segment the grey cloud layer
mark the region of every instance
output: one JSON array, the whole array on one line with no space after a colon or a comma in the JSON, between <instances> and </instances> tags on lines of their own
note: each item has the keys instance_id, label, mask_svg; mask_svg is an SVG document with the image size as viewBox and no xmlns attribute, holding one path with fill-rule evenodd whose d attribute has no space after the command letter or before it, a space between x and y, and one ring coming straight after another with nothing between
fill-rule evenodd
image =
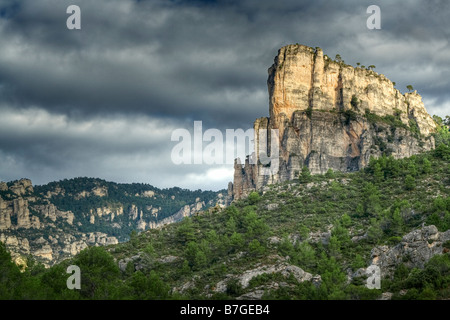
<instances>
[{"instance_id":1,"label":"grey cloud layer","mask_svg":"<svg viewBox=\"0 0 450 320\"><path fill-rule=\"evenodd\" d=\"M291 43L321 46L330 57L338 53L349 63L375 64L378 72L386 74L401 90L410 83L421 93L430 113L443 116L450 113L450 36L449 2L437 0L427 1L412 0L404 3L379 1L299 1L216 1L210 4L201 1L59 0L0 0L0 113L9 121L0 127L0 160L4 161L0 169L0 179L9 179L27 176L39 183L76 175L89 175L118 180L142 181L165 186L182 181L184 187L200 187L209 167L203 166L179 167L170 164L170 143L167 129L191 125L193 120L204 120L204 126L219 128L250 128L254 118L268 115L267 72L279 47ZM65 26L67 15L65 11L69 4L78 4L82 10L82 31L68 31ZM383 30L373 31L366 29L366 8L373 3L381 6ZM23 118L33 119L33 112L38 113L42 120L41 127L27 123ZM232 177L225 178L210 183L207 187L222 188ZM59 157L48 156L57 149Z\"/></svg>"}]
</instances>

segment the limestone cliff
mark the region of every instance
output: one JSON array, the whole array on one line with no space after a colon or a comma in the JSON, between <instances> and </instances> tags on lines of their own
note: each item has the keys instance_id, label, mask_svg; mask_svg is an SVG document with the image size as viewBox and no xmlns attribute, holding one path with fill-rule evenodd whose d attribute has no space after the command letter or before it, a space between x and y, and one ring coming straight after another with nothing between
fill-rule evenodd
<instances>
[{"instance_id":1,"label":"limestone cliff","mask_svg":"<svg viewBox=\"0 0 450 320\"><path fill-rule=\"evenodd\" d=\"M10 251L14 260L19 264L25 263L26 256L30 255L34 257L45 265L49 266L65 258L73 256L89 245L105 245L118 243L118 238L99 232L83 233L73 227L75 216L73 212L60 210L47 199L36 196L31 181L27 179L22 179L9 184L2 183L0 198L0 241L4 243ZM79 226L83 225L78 221Z\"/></svg>"},{"instance_id":2,"label":"limestone cliff","mask_svg":"<svg viewBox=\"0 0 450 320\"><path fill-rule=\"evenodd\" d=\"M78 178L57 182L52 182L44 186L33 186L30 180L26 179L6 183L0 181L0 242L4 242L17 263L22 263L29 254L47 266L73 256L88 246L109 245L127 240L132 230L143 231L175 222L213 206L225 206L229 198L221 193L191 191L178 188L160 190L151 186L142 184L121 185L96 179Z\"/></svg>"},{"instance_id":3,"label":"limestone cliff","mask_svg":"<svg viewBox=\"0 0 450 320\"><path fill-rule=\"evenodd\" d=\"M254 124L255 134L255 145L259 144L259 130L269 130L266 143L270 148L271 140L270 129L278 129L279 157L279 170L273 175L262 175L263 164L250 164L248 159L243 163L236 159L233 185L229 187L235 200L246 196L253 190L260 190L264 185L294 179L298 174L303 166L307 166L313 174L323 174L329 169L341 171L356 171L366 166L372 156L377 157L386 154L398 158L407 157L434 148L434 139L430 134L434 132L436 125L426 110L419 94L415 92L402 94L388 78L371 70L350 66L340 61L335 61L324 55L320 48L315 49L301 45L289 45L280 49L274 60L274 64L268 69L269 117L257 119Z\"/></svg>"}]
</instances>

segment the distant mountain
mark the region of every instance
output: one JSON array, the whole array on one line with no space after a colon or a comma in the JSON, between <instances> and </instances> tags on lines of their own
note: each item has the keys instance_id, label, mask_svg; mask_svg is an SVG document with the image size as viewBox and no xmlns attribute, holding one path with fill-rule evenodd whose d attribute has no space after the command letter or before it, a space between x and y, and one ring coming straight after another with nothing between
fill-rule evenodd
<instances>
[{"instance_id":1,"label":"distant mountain","mask_svg":"<svg viewBox=\"0 0 450 320\"><path fill-rule=\"evenodd\" d=\"M217 205L223 208L227 203L227 193L223 192L202 191L200 190L192 191L180 188L160 189L147 184L120 184L92 178L75 178L33 187L32 182L27 179L5 183L0 182L0 239L13 253L15 259L24 264L26 255L31 255L48 266L76 254L89 245L109 245L128 240L131 232L147 230L180 220L197 212Z\"/></svg>"}]
</instances>

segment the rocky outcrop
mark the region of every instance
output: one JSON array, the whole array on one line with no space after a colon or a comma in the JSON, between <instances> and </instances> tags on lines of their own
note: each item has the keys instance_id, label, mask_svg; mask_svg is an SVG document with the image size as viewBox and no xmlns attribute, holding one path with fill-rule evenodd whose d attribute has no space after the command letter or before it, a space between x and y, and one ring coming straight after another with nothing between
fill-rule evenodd
<instances>
[{"instance_id":1,"label":"rocky outcrop","mask_svg":"<svg viewBox=\"0 0 450 320\"><path fill-rule=\"evenodd\" d=\"M165 225L177 222L182 220L183 218L191 216L201 211L205 206L205 202L200 200L201 199L197 198L195 203L190 205L186 205L181 208L177 213L161 220L156 222L150 222L146 225L150 229L160 228L164 226ZM144 228L141 230L145 230L145 226Z\"/></svg>"},{"instance_id":2,"label":"rocky outcrop","mask_svg":"<svg viewBox=\"0 0 450 320\"><path fill-rule=\"evenodd\" d=\"M383 75L371 70L349 66L342 62L337 62L324 55L320 48L315 49L300 45L289 45L280 49L274 63L268 70L269 75L268 80L270 118L275 119L278 115L283 114L291 121L295 111L305 111L309 108L314 110L329 111L334 109L337 111L354 109L363 111L367 110L379 116L394 116L398 111L401 121L407 126L410 118L414 118L422 134L429 135L436 125L426 111L421 98L416 92L403 94L395 88L393 83Z\"/></svg>"},{"instance_id":3,"label":"rocky outcrop","mask_svg":"<svg viewBox=\"0 0 450 320\"><path fill-rule=\"evenodd\" d=\"M279 263L267 265L262 265L255 268L244 271L238 276L229 274L225 279L220 281L212 288L213 292L219 292L221 293L226 292L228 284L231 280L237 280L241 287L244 289L248 288L251 280L256 277L262 275L279 273L286 279L292 276L295 278L298 283L309 281L318 287L322 281L320 275L313 275L294 265L284 262L279 262ZM261 299L262 296L269 287L265 286L261 288L258 287L236 299L240 300L244 299L246 300ZM274 287L271 289L277 289L282 284L274 283Z\"/></svg>"},{"instance_id":4,"label":"rocky outcrop","mask_svg":"<svg viewBox=\"0 0 450 320\"><path fill-rule=\"evenodd\" d=\"M110 221L114 221L114 218L123 214L123 206L113 207L103 207L94 209L90 209L90 223L93 224L95 223L95 217L102 218L102 217L106 218L108 215ZM135 207L134 205L133 210L137 210L136 205Z\"/></svg>"},{"instance_id":5,"label":"rocky outcrop","mask_svg":"<svg viewBox=\"0 0 450 320\"><path fill-rule=\"evenodd\" d=\"M57 219L64 219L69 225L73 225L74 215L71 211L61 211L56 208L56 206L51 203L47 203L49 204L41 205L35 205L31 206L31 208L40 213L43 217L43 218L47 218L55 223Z\"/></svg>"},{"instance_id":6,"label":"rocky outcrop","mask_svg":"<svg viewBox=\"0 0 450 320\"><path fill-rule=\"evenodd\" d=\"M3 182L0 182L0 191L7 191L8 189L7 183Z\"/></svg>"},{"instance_id":7,"label":"rocky outcrop","mask_svg":"<svg viewBox=\"0 0 450 320\"><path fill-rule=\"evenodd\" d=\"M31 181L27 179L23 179L10 183L1 182L1 191L5 192L0 196L0 241L4 243L10 252L14 261L26 261L26 256L31 255L46 266L50 266L63 259L73 256L90 245L107 245L119 243L117 238L100 232L84 233L72 228L76 219L74 214L70 211L64 211L60 210L46 198L39 199L33 194L34 190ZM119 208L113 212L106 208L102 208L99 214L123 214L123 209ZM50 227L52 231L51 235L47 235ZM82 224L78 221L78 226ZM61 189L58 194L62 193Z\"/></svg>"},{"instance_id":8,"label":"rocky outcrop","mask_svg":"<svg viewBox=\"0 0 450 320\"><path fill-rule=\"evenodd\" d=\"M239 278L239 281L242 287L244 288L248 287L250 280L259 275L266 274L281 273L284 277L288 277L292 274L296 280L300 283L306 281L312 281L313 275L296 266L287 264L279 264L281 265L264 266L260 267L250 270L245 271Z\"/></svg>"},{"instance_id":9,"label":"rocky outcrop","mask_svg":"<svg viewBox=\"0 0 450 320\"><path fill-rule=\"evenodd\" d=\"M37 257L39 257L49 261L53 260L53 250L51 246L47 244L42 247L42 248L35 251L34 254Z\"/></svg>"},{"instance_id":10,"label":"rocky outcrop","mask_svg":"<svg viewBox=\"0 0 450 320\"><path fill-rule=\"evenodd\" d=\"M0 233L0 241L3 242L11 253L14 260L20 257L25 257L31 255L36 259L41 262L47 267L66 258L70 258L89 246L110 245L118 244L117 238L100 232L86 233L88 234L80 233L71 234L60 232L48 236L42 235L37 238L32 235L28 236L31 240L24 236L18 235L13 235L6 233Z\"/></svg>"},{"instance_id":11,"label":"rocky outcrop","mask_svg":"<svg viewBox=\"0 0 450 320\"><path fill-rule=\"evenodd\" d=\"M28 207L28 201L21 198L18 199L14 199L13 202L13 213L17 218L17 228L23 228L27 229L31 227L30 213Z\"/></svg>"},{"instance_id":12,"label":"rocky outcrop","mask_svg":"<svg viewBox=\"0 0 450 320\"><path fill-rule=\"evenodd\" d=\"M401 242L394 246L390 247L386 245L377 246L371 250L371 264L366 268L361 268L352 273L349 268L348 280L349 284L353 278L364 276L369 276L373 274L373 270L378 270L379 278L391 278L396 268L401 264L403 264L410 269L415 268L424 268L425 264L434 256L439 254L443 254L449 251L444 246L445 242L450 241L450 230L441 233L434 225L429 225L413 231L403 236ZM369 283L365 286L370 287Z\"/></svg>"},{"instance_id":13,"label":"rocky outcrop","mask_svg":"<svg viewBox=\"0 0 450 320\"><path fill-rule=\"evenodd\" d=\"M22 261L24 257L31 255L44 265L49 266L75 255L88 246L106 246L116 244L120 241L127 241L131 230L143 231L164 226L205 210L209 207L218 210L230 201L228 196L218 193L213 198L209 193L196 198L187 198L185 190L174 188L173 194L148 186L142 185L120 185L96 179L79 178L72 182L53 183L43 186L33 186L30 180L26 179L6 183L0 181L0 241L4 242L15 260Z\"/></svg>"},{"instance_id":14,"label":"rocky outcrop","mask_svg":"<svg viewBox=\"0 0 450 320\"><path fill-rule=\"evenodd\" d=\"M7 202L5 201L0 197L0 230L2 230L9 229L11 226L11 214L9 210L7 210L7 206L8 206Z\"/></svg>"},{"instance_id":15,"label":"rocky outcrop","mask_svg":"<svg viewBox=\"0 0 450 320\"><path fill-rule=\"evenodd\" d=\"M450 230L441 233L434 225L430 225L406 234L398 244L393 247L383 246L379 246L374 248L371 253L372 259L372 264L380 267L383 276L390 276L399 264L403 263L410 268L423 268L426 262L431 259L434 255L444 253L443 243L450 241Z\"/></svg>"},{"instance_id":16,"label":"rocky outcrop","mask_svg":"<svg viewBox=\"0 0 450 320\"><path fill-rule=\"evenodd\" d=\"M9 190L19 196L25 195L27 193L31 193L33 192L33 188L31 180L27 179L21 179L21 180L14 182L9 188Z\"/></svg>"},{"instance_id":17,"label":"rocky outcrop","mask_svg":"<svg viewBox=\"0 0 450 320\"><path fill-rule=\"evenodd\" d=\"M118 240L114 237L101 232L93 232L87 234L87 243L90 245L109 245L118 244Z\"/></svg>"},{"instance_id":18,"label":"rocky outcrop","mask_svg":"<svg viewBox=\"0 0 450 320\"><path fill-rule=\"evenodd\" d=\"M92 191L93 195L101 197L104 197L108 195L108 189L104 186L99 186L101 187L96 187L92 189Z\"/></svg>"},{"instance_id":19,"label":"rocky outcrop","mask_svg":"<svg viewBox=\"0 0 450 320\"><path fill-rule=\"evenodd\" d=\"M434 139L430 134L434 132L436 125L426 110L419 94L415 92L402 94L388 78L373 71L354 67L335 61L324 55L320 48L315 49L300 45L290 45L280 49L272 65L268 71L269 111L270 117L257 119L254 124L255 136L255 146L266 145L269 154L272 145L279 145L279 154L278 165L272 173L267 175L265 165L258 161L254 154L247 158L244 163L236 159L233 185L228 188L235 200L246 196L253 190L260 190L266 185L294 179L298 174L303 166L307 166L313 174L323 174L329 169L346 172L359 170L367 165L371 157L378 157L385 154L398 158L406 157L434 148ZM278 135L271 135L272 130L278 130Z\"/></svg>"},{"instance_id":20,"label":"rocky outcrop","mask_svg":"<svg viewBox=\"0 0 450 320\"><path fill-rule=\"evenodd\" d=\"M17 229L21 228L28 229L32 227L36 227L39 228L40 226L39 222L34 217L33 222L30 216L30 212L28 206L28 201L21 198L14 199L10 201L7 201L1 198L0 199L0 230L5 230L13 228ZM11 222L14 218L15 223Z\"/></svg>"}]
</instances>

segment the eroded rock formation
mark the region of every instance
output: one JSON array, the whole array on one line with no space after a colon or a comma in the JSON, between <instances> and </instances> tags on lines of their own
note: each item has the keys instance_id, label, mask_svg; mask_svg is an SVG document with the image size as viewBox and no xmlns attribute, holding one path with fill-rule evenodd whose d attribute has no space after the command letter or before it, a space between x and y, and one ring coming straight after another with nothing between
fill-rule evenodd
<instances>
[{"instance_id":1,"label":"eroded rock formation","mask_svg":"<svg viewBox=\"0 0 450 320\"><path fill-rule=\"evenodd\" d=\"M432 118L427 112L420 95L415 92L403 94L395 88L393 83L383 75L367 69L357 68L335 61L324 55L320 48L315 49L301 45L289 45L280 49L272 66L268 69L269 117L257 119L254 124L255 136L255 145L259 144L259 130L268 130L267 141L264 141L270 150L271 140L270 129L278 130L279 156L279 167L275 174L267 175L262 174L263 163L251 164L247 158L243 164L238 158L235 162L234 184L229 187L235 200L246 196L253 190L260 190L264 185L295 179L303 166L307 166L313 174L323 174L329 169L341 171L356 171L366 166L372 156L377 157L386 154L398 158L407 157L434 148L434 139L431 135L436 127Z\"/></svg>"},{"instance_id":2,"label":"eroded rock formation","mask_svg":"<svg viewBox=\"0 0 450 320\"><path fill-rule=\"evenodd\" d=\"M50 187L32 186L31 180L24 179L8 183L0 182L0 242L4 243L13 256L14 261L25 261L29 254L47 266L73 256L88 246L111 245L127 240L131 230L143 231L153 228L158 228L171 223L176 222L184 218L216 206L223 207L229 202L229 197L218 192L215 198L194 198L188 202L184 202L169 209L163 207L163 203L174 201L183 195L166 195L150 190L128 193L125 186L119 196L114 188L120 187L110 182L110 190L106 182L85 179L82 185L79 180L75 181L65 189L57 183L50 183ZM163 202L157 201L157 197L168 199ZM130 189L137 190L131 185ZM115 193L115 198L110 196ZM63 210L62 208L74 210ZM109 198L104 200L99 198Z\"/></svg>"}]
</instances>

